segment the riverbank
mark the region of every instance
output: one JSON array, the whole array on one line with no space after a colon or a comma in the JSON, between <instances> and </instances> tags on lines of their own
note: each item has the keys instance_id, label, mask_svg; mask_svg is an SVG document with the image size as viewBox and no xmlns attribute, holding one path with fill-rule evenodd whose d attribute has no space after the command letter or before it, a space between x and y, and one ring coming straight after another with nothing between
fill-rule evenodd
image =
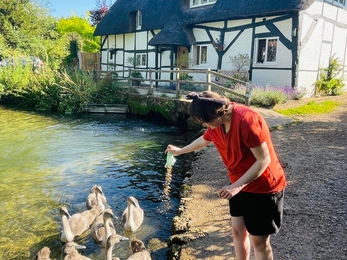
<instances>
[{"instance_id":1,"label":"riverbank","mask_svg":"<svg viewBox=\"0 0 347 260\"><path fill-rule=\"evenodd\" d=\"M342 104L332 113L320 115L312 115L304 117L287 118L268 110L262 111L271 113L270 117L264 116L272 130L272 139L281 162L287 174L288 184L286 191L284 210L284 223L279 233L272 236L272 245L274 253L274 259L281 260L296 259L300 260L317 259L346 259L347 251L344 245L347 244L347 219L346 214L347 202L343 199L347 191L347 175L342 173L347 173L347 132L347 95L336 97L326 97L338 101ZM171 259L180 260L194 260L198 259L217 260L234 260L233 244L229 219L228 202L217 197L217 191L228 183L225 169L214 146L210 146L197 152L190 171L182 188L183 192L179 210L172 223L177 232L170 238L171 248ZM313 99L299 101L285 106L297 106ZM319 102L325 98L313 98Z\"/></svg>"}]
</instances>

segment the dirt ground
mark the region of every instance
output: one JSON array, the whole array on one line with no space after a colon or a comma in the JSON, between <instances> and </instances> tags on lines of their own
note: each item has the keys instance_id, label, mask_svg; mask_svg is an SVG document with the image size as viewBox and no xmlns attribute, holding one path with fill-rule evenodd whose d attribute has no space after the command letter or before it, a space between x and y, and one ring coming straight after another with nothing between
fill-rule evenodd
<instances>
[{"instance_id":1,"label":"dirt ground","mask_svg":"<svg viewBox=\"0 0 347 260\"><path fill-rule=\"evenodd\" d=\"M304 104L311 100L319 101L330 99L340 101L341 105L334 111L327 114L293 118L295 122L284 127L272 129L272 138L279 158L286 172L288 184L285 191L284 210L284 222L279 233L271 236L274 259L282 260L336 260L347 259L347 102L347 94L337 97L322 97L289 102L278 107L292 107ZM233 243L227 201L218 198L217 191L223 186L228 184L226 172L214 147L210 146L199 151L192 164L191 177L186 179L186 183L191 185L191 194L186 198L182 198L179 219L187 221L187 231L180 235L186 237L187 243L182 246L180 252L174 259L186 260L203 259L215 260L234 259ZM252 253L251 259L255 259Z\"/></svg>"}]
</instances>

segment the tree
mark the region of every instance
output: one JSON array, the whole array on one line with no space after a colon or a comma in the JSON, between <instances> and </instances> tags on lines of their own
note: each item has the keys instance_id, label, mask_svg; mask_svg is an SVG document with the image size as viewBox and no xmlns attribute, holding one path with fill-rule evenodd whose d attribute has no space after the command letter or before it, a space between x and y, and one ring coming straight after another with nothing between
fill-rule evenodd
<instances>
[{"instance_id":1,"label":"tree","mask_svg":"<svg viewBox=\"0 0 347 260\"><path fill-rule=\"evenodd\" d=\"M62 40L55 27L55 21L57 20L49 15L49 9L45 8L38 4L41 1L35 0L2 0L0 3L0 59L15 56L36 56L45 61L46 67L49 64L56 68L58 67L63 57L67 55L66 41Z\"/></svg>"},{"instance_id":2,"label":"tree","mask_svg":"<svg viewBox=\"0 0 347 260\"><path fill-rule=\"evenodd\" d=\"M96 3L96 7L95 9L90 11L90 19L93 26L96 26L108 11L109 9L107 5L106 4L106 0L97 0Z\"/></svg>"},{"instance_id":3,"label":"tree","mask_svg":"<svg viewBox=\"0 0 347 260\"><path fill-rule=\"evenodd\" d=\"M62 35L68 35L73 41L78 39L72 35L80 35L80 40L78 40L78 49L84 52L98 52L100 49L100 37L93 36L95 28L89 24L88 18L83 18L76 16L71 16L73 17L63 18L59 19L56 26L58 32Z\"/></svg>"}]
</instances>

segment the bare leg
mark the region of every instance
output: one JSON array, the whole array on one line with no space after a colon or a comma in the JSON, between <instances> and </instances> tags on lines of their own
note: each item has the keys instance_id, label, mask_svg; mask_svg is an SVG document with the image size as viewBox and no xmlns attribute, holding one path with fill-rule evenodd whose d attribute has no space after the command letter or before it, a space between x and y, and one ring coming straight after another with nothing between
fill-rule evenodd
<instances>
[{"instance_id":1,"label":"bare leg","mask_svg":"<svg viewBox=\"0 0 347 260\"><path fill-rule=\"evenodd\" d=\"M235 256L237 260L248 260L250 256L250 243L247 230L246 229L243 217L231 217L232 228L232 232L234 244L235 252Z\"/></svg>"},{"instance_id":2,"label":"bare leg","mask_svg":"<svg viewBox=\"0 0 347 260\"><path fill-rule=\"evenodd\" d=\"M270 241L270 235L266 236L254 236L250 235L251 242L254 248L254 250L255 256L257 260L273 260L273 255L271 246Z\"/></svg>"}]
</instances>

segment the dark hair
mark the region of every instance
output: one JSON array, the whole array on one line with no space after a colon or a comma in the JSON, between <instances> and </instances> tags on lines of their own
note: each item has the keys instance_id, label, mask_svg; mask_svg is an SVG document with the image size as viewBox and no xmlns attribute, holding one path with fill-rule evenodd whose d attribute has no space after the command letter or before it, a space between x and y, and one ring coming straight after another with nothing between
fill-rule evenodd
<instances>
[{"instance_id":1,"label":"dark hair","mask_svg":"<svg viewBox=\"0 0 347 260\"><path fill-rule=\"evenodd\" d=\"M210 91L204 91L200 93L192 92L185 97L189 100L193 100L189 106L189 113L193 120L197 122L204 123L209 123L222 116L227 112L229 107L230 101L227 97L219 95L218 93Z\"/></svg>"}]
</instances>

